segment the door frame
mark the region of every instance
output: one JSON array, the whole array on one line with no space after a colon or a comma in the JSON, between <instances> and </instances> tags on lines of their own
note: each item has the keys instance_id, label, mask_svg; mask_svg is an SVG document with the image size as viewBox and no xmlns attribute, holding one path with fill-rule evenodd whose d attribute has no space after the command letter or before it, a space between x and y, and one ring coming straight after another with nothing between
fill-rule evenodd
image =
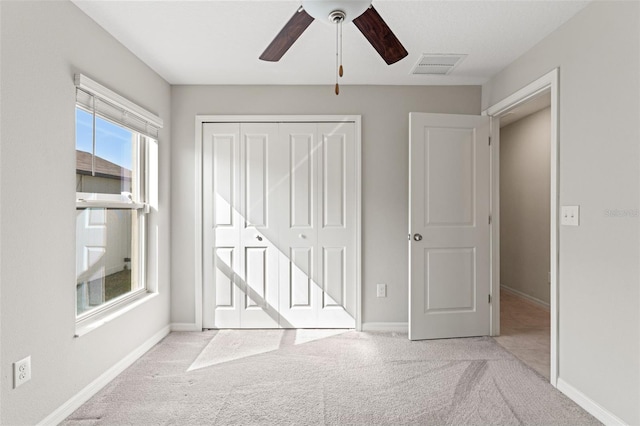
<instances>
[{"instance_id":1,"label":"door frame","mask_svg":"<svg viewBox=\"0 0 640 426\"><path fill-rule=\"evenodd\" d=\"M361 301L362 297L361 228L362 206L361 202L362 182L361 115L195 115L195 140L194 213L195 249L194 264L195 268L194 293L195 320L194 329L202 331L203 327L203 316L204 302L203 298L204 274L204 263L203 254L204 250L203 225L203 126L207 123L256 123L307 122L311 123L332 122L353 122L355 126L355 151L356 163L355 167L356 195L356 311L355 323L357 332L362 330L362 308Z\"/></svg>"},{"instance_id":2,"label":"door frame","mask_svg":"<svg viewBox=\"0 0 640 426\"><path fill-rule=\"evenodd\" d=\"M500 136L499 118L510 110L544 93L550 93L551 100L550 113L551 120L550 151L550 308L550 383L557 388L559 357L559 333L558 322L559 306L558 302L559 294L559 237L558 218L559 192L559 68L556 68L483 111L481 115L488 115L491 119L491 203L492 226L491 235L491 288L492 296L490 330L492 336L500 335L500 195L499 186L500 166L499 161Z\"/></svg>"}]
</instances>

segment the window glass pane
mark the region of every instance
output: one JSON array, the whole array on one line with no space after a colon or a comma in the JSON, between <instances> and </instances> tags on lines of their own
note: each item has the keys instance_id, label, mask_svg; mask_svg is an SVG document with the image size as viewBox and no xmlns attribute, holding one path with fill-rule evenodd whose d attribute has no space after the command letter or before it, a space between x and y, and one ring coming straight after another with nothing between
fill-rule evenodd
<instances>
[{"instance_id":1,"label":"window glass pane","mask_svg":"<svg viewBox=\"0 0 640 426\"><path fill-rule=\"evenodd\" d=\"M138 271L139 235L138 211L134 210L99 208L76 209L76 260L77 278L76 282L77 310L78 315L95 308L118 297L140 288L139 269Z\"/></svg>"},{"instance_id":2,"label":"window glass pane","mask_svg":"<svg viewBox=\"0 0 640 426\"><path fill-rule=\"evenodd\" d=\"M133 193L135 178L135 169L137 153L136 134L127 129L96 116L95 127L95 156L93 144L93 115L80 108L76 108L76 191L88 193L106 193L110 194Z\"/></svg>"}]
</instances>

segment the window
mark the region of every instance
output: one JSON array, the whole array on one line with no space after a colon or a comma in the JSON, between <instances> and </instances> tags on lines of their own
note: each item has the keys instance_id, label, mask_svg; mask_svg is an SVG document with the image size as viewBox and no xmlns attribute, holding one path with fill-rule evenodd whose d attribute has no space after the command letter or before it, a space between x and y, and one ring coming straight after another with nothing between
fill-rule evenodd
<instances>
[{"instance_id":1,"label":"window","mask_svg":"<svg viewBox=\"0 0 640 426\"><path fill-rule=\"evenodd\" d=\"M82 193L132 194L132 185L134 166L138 159L138 135L132 131L99 117L95 118L95 148L93 134L94 123L92 113L76 107L76 191Z\"/></svg>"},{"instance_id":2,"label":"window","mask_svg":"<svg viewBox=\"0 0 640 426\"><path fill-rule=\"evenodd\" d=\"M77 75L76 80L77 91L75 116L76 120L76 316L78 321L82 321L146 294L149 288L146 278L148 255L146 248L147 225L151 201L156 198L151 192L155 187L154 177L157 133L162 124L161 120L82 75Z\"/></svg>"}]
</instances>

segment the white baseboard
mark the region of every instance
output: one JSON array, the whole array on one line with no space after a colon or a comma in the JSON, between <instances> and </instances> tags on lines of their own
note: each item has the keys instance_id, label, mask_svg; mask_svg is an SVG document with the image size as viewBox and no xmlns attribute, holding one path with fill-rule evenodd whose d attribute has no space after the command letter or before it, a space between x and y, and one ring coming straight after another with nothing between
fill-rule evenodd
<instances>
[{"instance_id":1,"label":"white baseboard","mask_svg":"<svg viewBox=\"0 0 640 426\"><path fill-rule=\"evenodd\" d=\"M42 425L56 425L60 423L64 420L105 386L159 342L170 333L170 327L166 326L125 357L72 397L47 417L37 424Z\"/></svg>"},{"instance_id":2,"label":"white baseboard","mask_svg":"<svg viewBox=\"0 0 640 426\"><path fill-rule=\"evenodd\" d=\"M560 378L558 378L557 384L557 388L586 411L595 417L599 421L608 426L624 426L626 423L575 388Z\"/></svg>"},{"instance_id":3,"label":"white baseboard","mask_svg":"<svg viewBox=\"0 0 640 426\"><path fill-rule=\"evenodd\" d=\"M171 331L187 332L198 331L202 331L202 328L197 326L195 323L173 323L170 325Z\"/></svg>"},{"instance_id":4,"label":"white baseboard","mask_svg":"<svg viewBox=\"0 0 640 426\"><path fill-rule=\"evenodd\" d=\"M406 333L408 332L408 322L366 322L362 324L362 331L366 332L369 331L397 332Z\"/></svg>"},{"instance_id":5,"label":"white baseboard","mask_svg":"<svg viewBox=\"0 0 640 426\"><path fill-rule=\"evenodd\" d=\"M537 305L543 308L548 311L550 310L550 304L527 294L518 290L512 288L505 285L501 285L501 290L506 292L511 293Z\"/></svg>"}]
</instances>

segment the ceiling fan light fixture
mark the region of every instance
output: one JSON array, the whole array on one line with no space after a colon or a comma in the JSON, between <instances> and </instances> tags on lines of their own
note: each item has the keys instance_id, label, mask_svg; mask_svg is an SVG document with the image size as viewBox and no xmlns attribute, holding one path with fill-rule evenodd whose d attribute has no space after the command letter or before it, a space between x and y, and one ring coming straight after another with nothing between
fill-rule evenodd
<instances>
[{"instance_id":1,"label":"ceiling fan light fixture","mask_svg":"<svg viewBox=\"0 0 640 426\"><path fill-rule=\"evenodd\" d=\"M331 15L334 12L342 12L344 15L343 22L346 23L350 22L360 16L368 9L372 2L372 0L302 0L302 5L305 11L312 17L328 24L336 24Z\"/></svg>"}]
</instances>

